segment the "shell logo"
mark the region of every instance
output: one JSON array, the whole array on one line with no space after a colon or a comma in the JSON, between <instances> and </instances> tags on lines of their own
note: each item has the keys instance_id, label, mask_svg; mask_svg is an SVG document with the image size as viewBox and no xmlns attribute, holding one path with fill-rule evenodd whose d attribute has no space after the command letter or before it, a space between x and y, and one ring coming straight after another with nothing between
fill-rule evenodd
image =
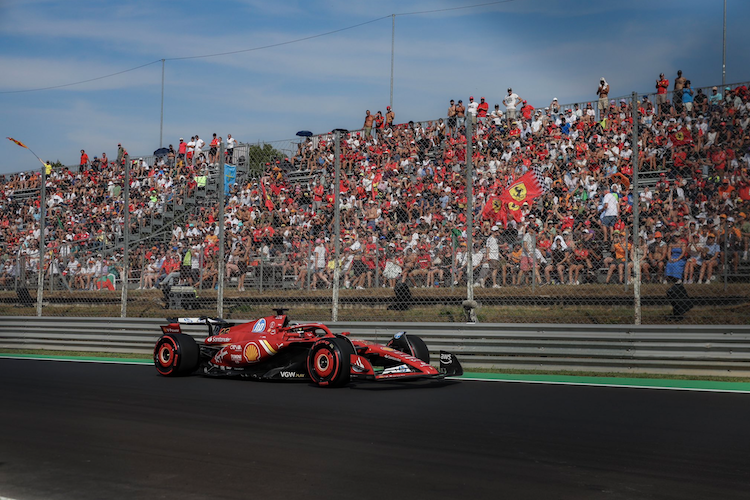
<instances>
[{"instance_id":1,"label":"shell logo","mask_svg":"<svg viewBox=\"0 0 750 500\"><path fill-rule=\"evenodd\" d=\"M256 344L250 343L246 345L244 352L246 358L248 362L252 363L258 361L260 357L260 352Z\"/></svg>"}]
</instances>

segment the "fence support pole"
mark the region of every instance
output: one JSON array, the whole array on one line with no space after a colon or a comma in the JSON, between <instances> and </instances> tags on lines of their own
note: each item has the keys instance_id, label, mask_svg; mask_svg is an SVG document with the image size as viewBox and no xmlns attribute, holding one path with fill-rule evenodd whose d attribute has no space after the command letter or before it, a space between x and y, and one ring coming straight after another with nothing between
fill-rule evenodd
<instances>
[{"instance_id":1,"label":"fence support pole","mask_svg":"<svg viewBox=\"0 0 750 500\"><path fill-rule=\"evenodd\" d=\"M217 187L219 212L218 216L219 232L218 282L217 305L217 316L223 319L223 310L225 270L225 226L224 207L225 203L224 180L225 173L223 157L224 157L224 145L223 142L220 146L218 185Z\"/></svg>"},{"instance_id":2,"label":"fence support pole","mask_svg":"<svg viewBox=\"0 0 750 500\"><path fill-rule=\"evenodd\" d=\"M130 192L129 188L130 182L130 167L129 158L126 154L124 167L123 204L122 206L124 222L123 233L123 261L121 281L122 282L121 299L121 318L127 317L128 283L128 279L130 267L129 262L129 237L130 233L129 226L130 222L129 211L129 204Z\"/></svg>"},{"instance_id":3,"label":"fence support pole","mask_svg":"<svg viewBox=\"0 0 750 500\"><path fill-rule=\"evenodd\" d=\"M473 153L473 143L472 138L473 134L471 117L465 118L466 154L466 182L467 204L466 210L467 228L467 270L466 274L467 286L467 300L474 300L474 296L473 287L474 283L473 268L473 175L472 167Z\"/></svg>"},{"instance_id":4,"label":"fence support pole","mask_svg":"<svg viewBox=\"0 0 750 500\"><path fill-rule=\"evenodd\" d=\"M338 321L339 292L340 270L340 176L340 132L338 129L334 131L335 151L334 199L334 229L333 233L334 243L334 270L332 300L332 322Z\"/></svg>"},{"instance_id":5,"label":"fence support pole","mask_svg":"<svg viewBox=\"0 0 750 500\"><path fill-rule=\"evenodd\" d=\"M37 316L41 318L42 314L43 291L44 285L43 281L44 275L44 266L46 250L46 240L45 236L46 226L46 164L43 164L41 170L40 210L40 223L39 250L38 272L37 295Z\"/></svg>"},{"instance_id":6,"label":"fence support pole","mask_svg":"<svg viewBox=\"0 0 750 500\"><path fill-rule=\"evenodd\" d=\"M633 180L632 187L633 209L633 230L634 258L633 264L634 268L634 321L635 325L641 325L642 321L641 298L641 261L642 257L641 253L640 234L640 208L639 204L640 200L639 191L639 156L638 142L639 138L638 121L639 116L638 99L638 94L633 91L632 98L632 107L631 111L633 120L632 141Z\"/></svg>"}]
</instances>

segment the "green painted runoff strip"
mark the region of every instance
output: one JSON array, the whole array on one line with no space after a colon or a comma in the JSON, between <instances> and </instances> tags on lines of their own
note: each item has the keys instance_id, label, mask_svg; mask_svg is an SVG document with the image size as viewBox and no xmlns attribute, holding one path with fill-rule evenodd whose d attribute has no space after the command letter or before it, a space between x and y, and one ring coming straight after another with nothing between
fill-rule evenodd
<instances>
[{"instance_id":1,"label":"green painted runoff strip","mask_svg":"<svg viewBox=\"0 0 750 500\"><path fill-rule=\"evenodd\" d=\"M603 377L556 375L514 374L490 373L479 373L465 372L462 379L516 382L607 386L634 387L676 389L710 391L750 392L750 383L744 382L729 382L694 380L663 379Z\"/></svg>"},{"instance_id":2,"label":"green painted runoff strip","mask_svg":"<svg viewBox=\"0 0 750 500\"><path fill-rule=\"evenodd\" d=\"M96 357L88 356L71 356L51 355L29 354L22 354L0 353L0 358L18 358L44 360L81 361L93 362L139 364L153 364L153 359L135 358Z\"/></svg>"},{"instance_id":3,"label":"green painted runoff strip","mask_svg":"<svg viewBox=\"0 0 750 500\"><path fill-rule=\"evenodd\" d=\"M731 382L692 380L633 378L556 375L514 374L465 372L463 376L454 378L458 380L476 380L552 384L647 388L675 389L682 390L734 392L750 393L750 382ZM46 360L112 363L149 365L153 363L152 359L72 356L0 353L0 358L16 358Z\"/></svg>"}]
</instances>

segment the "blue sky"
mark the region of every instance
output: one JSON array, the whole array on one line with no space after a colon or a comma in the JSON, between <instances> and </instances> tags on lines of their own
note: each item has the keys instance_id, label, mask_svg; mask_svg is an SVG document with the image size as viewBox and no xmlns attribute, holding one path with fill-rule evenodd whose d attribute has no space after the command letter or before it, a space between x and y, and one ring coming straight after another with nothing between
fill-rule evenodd
<instances>
[{"instance_id":1,"label":"blue sky","mask_svg":"<svg viewBox=\"0 0 750 500\"><path fill-rule=\"evenodd\" d=\"M651 91L660 71L672 81L678 68L697 86L721 83L722 1L631 0L626 2L523 0L429 13L411 13L486 4L487 0L379 1L328 0L287 1L247 0L225 1L88 1L0 0L0 134L26 142L41 158L75 165L83 148L93 157L104 151L113 158L119 141L133 154L147 154L159 147L161 60L165 58L164 145L177 144L179 137L230 133L243 142L293 139L298 129L321 133L336 128L360 128L366 109L385 111L390 95L392 17L395 13L394 109L397 122L445 117L448 100L485 96L491 107L502 99L508 86L537 107L547 105L555 96L563 103L594 99L599 77L607 77L614 96ZM727 43L727 83L750 80L750 35L742 21L750 18L750 1L728 0ZM4 139L0 148L0 173L36 169L40 164L25 150ZM301 42L216 57L185 59L178 58L244 50L312 36L360 24L355 28ZM51 90L28 91L96 78L143 65L147 66L108 78Z\"/></svg>"}]
</instances>

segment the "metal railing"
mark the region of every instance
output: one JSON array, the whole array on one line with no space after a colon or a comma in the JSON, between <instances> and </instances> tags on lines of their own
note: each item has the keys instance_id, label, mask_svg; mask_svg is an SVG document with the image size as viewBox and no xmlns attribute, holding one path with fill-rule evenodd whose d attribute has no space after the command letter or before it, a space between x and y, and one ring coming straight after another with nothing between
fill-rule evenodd
<instances>
[{"instance_id":1,"label":"metal railing","mask_svg":"<svg viewBox=\"0 0 750 500\"><path fill-rule=\"evenodd\" d=\"M446 350L456 353L466 368L479 368L627 373L738 376L750 376L750 326L702 326L674 327L614 325L506 324L338 322L330 327L337 333L348 331L354 337L383 343L400 330L421 336L433 354ZM0 349L37 349L90 352L151 354L165 320L127 318L67 318L65 322L50 318L4 317L0 319ZM200 341L206 337L206 326L183 325L183 330Z\"/></svg>"}]
</instances>

